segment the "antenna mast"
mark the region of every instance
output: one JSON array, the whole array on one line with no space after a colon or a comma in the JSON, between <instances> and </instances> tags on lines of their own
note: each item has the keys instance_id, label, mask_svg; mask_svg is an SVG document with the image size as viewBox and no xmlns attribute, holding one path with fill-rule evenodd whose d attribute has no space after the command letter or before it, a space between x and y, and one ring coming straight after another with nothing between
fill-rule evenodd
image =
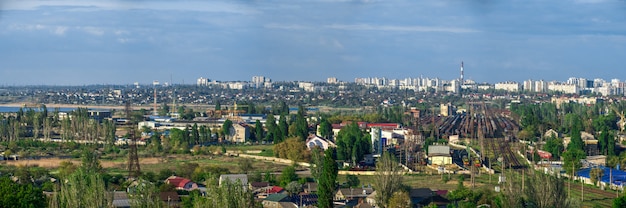
<instances>
[{"instance_id":1,"label":"antenna mast","mask_svg":"<svg viewBox=\"0 0 626 208\"><path fill-rule=\"evenodd\" d=\"M136 125L135 127L135 122L132 117L132 111L131 107L130 100L128 100L125 105L125 110L126 116L128 120L128 124L127 125L129 129L129 145L130 151L129 149L128 172L128 179L134 178L138 178L140 175L140 168L138 156L137 152L137 148L135 131Z\"/></svg>"}]
</instances>

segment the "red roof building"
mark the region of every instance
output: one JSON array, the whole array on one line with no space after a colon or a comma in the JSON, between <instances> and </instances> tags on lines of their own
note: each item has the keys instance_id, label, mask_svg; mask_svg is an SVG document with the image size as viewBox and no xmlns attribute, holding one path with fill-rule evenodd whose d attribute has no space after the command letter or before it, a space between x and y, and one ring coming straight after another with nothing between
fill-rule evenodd
<instances>
[{"instance_id":1,"label":"red roof building","mask_svg":"<svg viewBox=\"0 0 626 208\"><path fill-rule=\"evenodd\" d=\"M190 180L182 177L174 176L169 176L165 181L166 184L170 184L174 186L176 189L181 190L185 190L189 191L194 190L198 188L198 185Z\"/></svg>"}]
</instances>

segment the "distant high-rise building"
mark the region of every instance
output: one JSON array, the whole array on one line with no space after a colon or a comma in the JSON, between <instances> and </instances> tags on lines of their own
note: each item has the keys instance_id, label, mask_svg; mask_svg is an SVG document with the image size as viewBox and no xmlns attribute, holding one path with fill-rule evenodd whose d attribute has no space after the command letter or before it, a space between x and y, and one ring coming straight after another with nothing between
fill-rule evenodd
<instances>
[{"instance_id":1,"label":"distant high-rise building","mask_svg":"<svg viewBox=\"0 0 626 208\"><path fill-rule=\"evenodd\" d=\"M200 86L205 86L209 85L210 79L201 77L197 79L197 85Z\"/></svg>"},{"instance_id":2,"label":"distant high-rise building","mask_svg":"<svg viewBox=\"0 0 626 208\"><path fill-rule=\"evenodd\" d=\"M331 77L327 78L327 83L330 84L337 84L338 82L337 78L335 77Z\"/></svg>"},{"instance_id":3,"label":"distant high-rise building","mask_svg":"<svg viewBox=\"0 0 626 208\"><path fill-rule=\"evenodd\" d=\"M268 85L266 84L272 82L270 81L272 80L263 76L253 76L252 79L252 86L256 88L265 87ZM271 84L270 85L271 87Z\"/></svg>"},{"instance_id":4,"label":"distant high-rise building","mask_svg":"<svg viewBox=\"0 0 626 208\"><path fill-rule=\"evenodd\" d=\"M516 82L501 82L495 84L495 89L498 90L504 90L510 92L519 92L520 90L520 84Z\"/></svg>"}]
</instances>

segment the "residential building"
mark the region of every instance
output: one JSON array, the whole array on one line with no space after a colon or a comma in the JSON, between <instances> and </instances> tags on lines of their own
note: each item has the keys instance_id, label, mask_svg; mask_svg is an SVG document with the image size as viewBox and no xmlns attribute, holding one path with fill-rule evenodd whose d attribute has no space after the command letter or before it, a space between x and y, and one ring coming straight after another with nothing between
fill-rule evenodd
<instances>
[{"instance_id":1,"label":"residential building","mask_svg":"<svg viewBox=\"0 0 626 208\"><path fill-rule=\"evenodd\" d=\"M246 125L237 124L233 124L231 128L230 129L229 137L227 138L229 142L236 143L244 143L249 139L250 135L250 131L248 126Z\"/></svg>"},{"instance_id":2,"label":"residential building","mask_svg":"<svg viewBox=\"0 0 626 208\"><path fill-rule=\"evenodd\" d=\"M183 178L184 177L173 176L169 176L165 181L166 184L170 184L174 186L177 190L184 190L189 191L193 190L198 189L198 185L194 182L189 179Z\"/></svg>"},{"instance_id":3,"label":"residential building","mask_svg":"<svg viewBox=\"0 0 626 208\"><path fill-rule=\"evenodd\" d=\"M335 143L331 141L320 137L316 135L309 135L309 136L305 142L306 145L308 150L310 150L317 146L324 150L325 150L331 147L336 147L336 145Z\"/></svg>"},{"instance_id":4,"label":"residential building","mask_svg":"<svg viewBox=\"0 0 626 208\"><path fill-rule=\"evenodd\" d=\"M500 82L495 84L495 90L502 90L510 92L519 92L520 90L520 84L516 82Z\"/></svg>"},{"instance_id":5,"label":"residential building","mask_svg":"<svg viewBox=\"0 0 626 208\"><path fill-rule=\"evenodd\" d=\"M248 187L248 176L245 174L222 174L224 175L220 175L219 182L219 186L220 186L227 180L231 182L232 183L237 183L237 182L241 183L244 187Z\"/></svg>"},{"instance_id":6,"label":"residential building","mask_svg":"<svg viewBox=\"0 0 626 208\"><path fill-rule=\"evenodd\" d=\"M363 187L361 188L341 188L335 192L334 199L334 200L339 201L339 200L356 199L360 198L364 199L368 196L374 191L373 188L367 187L369 188Z\"/></svg>"}]
</instances>

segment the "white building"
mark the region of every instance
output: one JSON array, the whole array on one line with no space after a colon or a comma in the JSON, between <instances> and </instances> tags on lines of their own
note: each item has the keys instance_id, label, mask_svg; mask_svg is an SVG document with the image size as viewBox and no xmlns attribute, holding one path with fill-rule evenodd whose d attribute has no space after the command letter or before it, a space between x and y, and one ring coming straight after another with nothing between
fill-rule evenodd
<instances>
[{"instance_id":1,"label":"white building","mask_svg":"<svg viewBox=\"0 0 626 208\"><path fill-rule=\"evenodd\" d=\"M574 84L566 84L555 82L551 82L548 86L548 90L551 91L558 92L562 92L568 94L578 94L579 92L580 91L578 86Z\"/></svg>"},{"instance_id":2,"label":"white building","mask_svg":"<svg viewBox=\"0 0 626 208\"><path fill-rule=\"evenodd\" d=\"M207 78L206 78L201 77L197 79L197 85L200 86L205 86L209 85L209 84L211 80Z\"/></svg>"},{"instance_id":3,"label":"white building","mask_svg":"<svg viewBox=\"0 0 626 208\"><path fill-rule=\"evenodd\" d=\"M308 150L310 150L317 146L324 150L326 150L331 147L336 147L336 146L332 141L328 140L327 140L316 135L310 135L308 139L307 139L305 143L307 147Z\"/></svg>"},{"instance_id":4,"label":"white building","mask_svg":"<svg viewBox=\"0 0 626 208\"><path fill-rule=\"evenodd\" d=\"M495 90L502 90L510 92L519 92L520 90L520 84L516 82L501 82L495 84Z\"/></svg>"}]
</instances>

